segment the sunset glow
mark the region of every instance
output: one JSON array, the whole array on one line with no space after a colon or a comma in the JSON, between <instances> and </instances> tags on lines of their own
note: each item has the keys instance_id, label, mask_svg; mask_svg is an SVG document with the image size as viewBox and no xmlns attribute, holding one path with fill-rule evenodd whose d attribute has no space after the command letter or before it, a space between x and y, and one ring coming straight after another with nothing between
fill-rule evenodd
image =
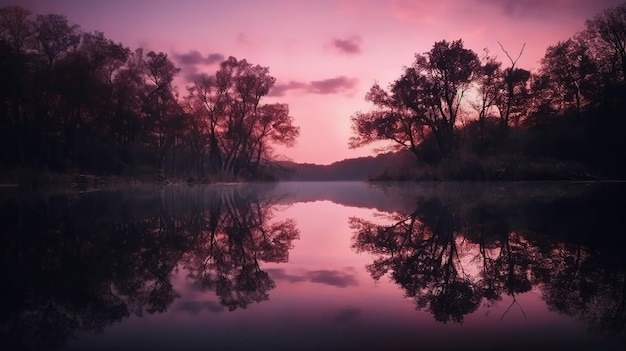
<instances>
[{"instance_id":1,"label":"sunset glow","mask_svg":"<svg viewBox=\"0 0 626 351\"><path fill-rule=\"evenodd\" d=\"M621 4L621 0L553 0L549 1L523 0L514 1L480 0L457 1L441 0L435 2L404 0L324 0L317 1L289 0L254 1L238 0L228 1L114 0L99 2L72 0L56 1L42 0L4 1L1 6L19 5L37 14L62 14L85 31L102 31L106 36L131 48L165 52L182 69L176 81L180 96L186 95L185 85L198 73L214 73L222 60L232 56L266 67L277 80L266 101L287 103L296 125L300 127L300 135L294 148L277 148L280 153L297 162L327 164L347 158L373 155L373 146L350 151L348 141L351 134L350 115L370 108L363 98L374 82L385 87L401 74L403 66L411 64L415 54L428 51L435 41L463 39L465 46L480 54L485 47L507 66L508 60L499 47L498 41L512 53L517 53L526 44L517 66L533 71L537 69L547 47L568 38L584 28L585 21L606 8Z\"/></svg>"}]
</instances>

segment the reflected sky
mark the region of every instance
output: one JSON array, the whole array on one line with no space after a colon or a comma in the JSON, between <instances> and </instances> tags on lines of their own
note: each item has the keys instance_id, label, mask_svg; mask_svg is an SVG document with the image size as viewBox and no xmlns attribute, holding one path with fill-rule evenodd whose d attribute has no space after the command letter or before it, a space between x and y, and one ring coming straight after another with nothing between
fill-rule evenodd
<instances>
[{"instance_id":1,"label":"reflected sky","mask_svg":"<svg viewBox=\"0 0 626 351\"><path fill-rule=\"evenodd\" d=\"M566 187L535 189L470 189L430 187L417 189L373 187L363 183L292 183L275 185L262 191L243 189L227 191L194 187L164 189L154 197L125 195L127 221L107 228L124 228L160 218L146 233L138 234L146 244L137 246L137 254L148 258L151 246L174 258L132 272L146 275L145 286L155 283L148 271L172 262L170 282L175 295L162 312L130 314L105 326L100 333L78 331L62 349L121 349L146 348L161 350L176 348L193 349L295 349L415 349L415 345L429 349L479 348L484 349L554 347L574 347L578 349L621 349L624 323L613 338L601 330L603 307L624 302L623 294L610 301L605 279L623 285L625 265L608 268L600 257L609 258L613 253L600 246L592 248L575 232L567 242L557 237L562 224L554 223L547 227L554 233L550 236L539 233L533 210L552 214L597 201L596 195L608 201L605 192L590 196L585 189ZM413 247L418 247L426 238L443 237L436 224L445 218L443 210L457 223L449 227L457 251L453 258L458 276L472 282L472 288L477 290L481 269L481 248L495 259L500 253L495 247L505 247L499 228L506 228L509 247L525 244L523 254L532 253L533 261L527 264L532 285L529 291L511 294L504 288L499 299L481 298L477 308L463 315L461 321L437 322L429 305L420 307L394 274L408 267L390 265L386 274L377 279L368 268L378 260L401 255L388 250L390 242L375 232L370 232L371 238L381 239L365 249L358 249L359 228L350 225L355 218L379 228L395 226L393 216L412 218L425 228L424 237L414 234ZM222 206L217 233L234 218L245 219L263 213L258 232L253 232L254 245L247 239L235 240L218 233L212 237L225 240L222 259L237 269L221 270L232 275L254 258L255 271L267 273L273 285L266 292L268 298L239 305L231 311L213 285L199 285L197 263L207 252L197 241L210 239L211 208ZM272 256L261 252L276 252L272 239L266 246L259 244L263 235L272 235L273 225L295 221L298 235L291 238L288 252ZM84 232L74 231L83 245L95 243L124 246L109 232L103 230L86 239ZM73 198L70 203L85 210L86 204L106 210L104 194L88 199ZM39 207L30 201L8 200L4 199L24 215ZM138 278L121 280L114 278L122 272L117 267L106 267L112 284L138 284ZM46 294L59 294L56 303L80 314L82 310L55 289ZM579 289L562 285L562 279L577 281L581 275L588 282ZM237 274L229 276L231 289L245 289L250 283L239 283ZM55 219L81 227L73 217L59 215ZM108 219L100 218L100 224L115 222L119 215L109 212ZM20 240L5 234L4 241L19 248ZM542 270L548 258L557 263L549 273ZM163 238L159 245L151 244L146 238L157 234ZM127 298L118 293L128 306L141 297ZM3 313L2 333L11 332ZM63 201L47 199L47 204L55 203L60 213ZM149 295L152 289L127 290ZM171 223L171 231L154 232L155 228L165 228ZM113 250L123 262L129 262L122 253ZM581 301L559 301L559 295ZM239 217L228 217L228 210L237 212ZM476 228L484 228L483 236L476 234ZM14 235L19 226L8 225ZM502 215L492 208L496 203L502 211ZM165 244L166 238L175 240L176 244ZM15 264L6 268L31 267ZM418 266L425 256L416 256ZM113 204L120 199L111 195ZM624 318L623 311L614 318ZM50 246L62 252L61 246ZM288 256L288 260L274 258Z\"/></svg>"}]
</instances>

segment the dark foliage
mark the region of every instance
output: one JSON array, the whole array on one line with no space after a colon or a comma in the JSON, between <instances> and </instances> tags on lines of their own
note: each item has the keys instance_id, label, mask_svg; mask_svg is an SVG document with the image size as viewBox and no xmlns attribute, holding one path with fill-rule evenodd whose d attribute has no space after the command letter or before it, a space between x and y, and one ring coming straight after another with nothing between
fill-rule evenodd
<instances>
[{"instance_id":1,"label":"dark foliage","mask_svg":"<svg viewBox=\"0 0 626 351\"><path fill-rule=\"evenodd\" d=\"M22 169L63 173L123 174L134 176L141 173L180 178L257 178L269 169L274 157L271 149L274 144L293 145L299 133L285 104L261 104L275 80L266 68L231 57L224 61L213 77L202 76L189 88L187 97L181 99L172 83L180 71L165 53L130 49L105 37L102 32L86 33L59 15L34 15L20 6L0 7L0 130L0 167L7 172Z\"/></svg>"},{"instance_id":2,"label":"dark foliage","mask_svg":"<svg viewBox=\"0 0 626 351\"><path fill-rule=\"evenodd\" d=\"M376 106L371 112L355 114L352 118L354 134L349 144L352 148L383 140L390 141L395 148L408 150L415 155L420 170L416 172L402 171L387 178L470 180L528 180L618 178L626 178L626 146L623 135L626 125L623 115L626 110L626 71L624 47L626 40L626 3L606 10L587 22L585 30L547 49L539 71L534 73L515 66L523 51L514 60L502 45L501 49L512 64L505 68L487 51L480 60L471 50L464 49L460 40L450 43L443 41L436 43L426 55L416 55L416 60L386 91L375 84L365 98ZM461 122L459 110L465 113Z\"/></svg>"}]
</instances>

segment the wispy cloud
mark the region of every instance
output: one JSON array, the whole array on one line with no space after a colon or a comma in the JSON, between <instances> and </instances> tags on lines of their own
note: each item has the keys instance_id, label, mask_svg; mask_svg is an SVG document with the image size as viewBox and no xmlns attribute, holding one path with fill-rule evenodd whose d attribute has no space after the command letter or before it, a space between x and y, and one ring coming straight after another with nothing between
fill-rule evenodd
<instances>
[{"instance_id":1,"label":"wispy cloud","mask_svg":"<svg viewBox=\"0 0 626 351\"><path fill-rule=\"evenodd\" d=\"M345 271L335 270L324 270L306 271L300 274L289 274L284 269L280 269L268 269L267 271L274 280L283 280L292 283L309 282L332 286L341 288L345 288L351 286L357 286L358 282L354 274L351 269L346 269Z\"/></svg>"},{"instance_id":2,"label":"wispy cloud","mask_svg":"<svg viewBox=\"0 0 626 351\"><path fill-rule=\"evenodd\" d=\"M173 53L174 58L179 64L184 65L212 65L221 62L225 59L225 56L219 53L213 53L206 55L202 55L199 51L195 50L191 50L187 53Z\"/></svg>"},{"instance_id":3,"label":"wispy cloud","mask_svg":"<svg viewBox=\"0 0 626 351\"><path fill-rule=\"evenodd\" d=\"M358 285L358 283L354 275L355 274L332 270L320 270L308 272L307 276L311 282L323 284L337 287L344 288L350 286L354 286Z\"/></svg>"},{"instance_id":4,"label":"wispy cloud","mask_svg":"<svg viewBox=\"0 0 626 351\"><path fill-rule=\"evenodd\" d=\"M303 89L307 87L307 83L294 81L290 81L290 82L282 84L279 83L274 85L271 90L269 94L269 96L284 96L288 91L292 90Z\"/></svg>"},{"instance_id":5,"label":"wispy cloud","mask_svg":"<svg viewBox=\"0 0 626 351\"><path fill-rule=\"evenodd\" d=\"M319 94L332 94L349 90L355 87L357 83L357 78L350 78L343 76L317 81L311 81L308 87L309 92Z\"/></svg>"},{"instance_id":6,"label":"wispy cloud","mask_svg":"<svg viewBox=\"0 0 626 351\"><path fill-rule=\"evenodd\" d=\"M616 6L623 2L623 0L597 0L593 1L585 0L553 0L549 1L541 0L520 0L512 1L490 0L474 0L479 4L496 7L506 16L512 18L520 18L525 19L533 17L551 17L557 14L568 13L583 17L599 12L603 9Z\"/></svg>"},{"instance_id":7,"label":"wispy cloud","mask_svg":"<svg viewBox=\"0 0 626 351\"><path fill-rule=\"evenodd\" d=\"M354 36L346 39L339 39L335 38L332 43L333 47L342 53L346 54L353 55L361 53L361 38L358 36Z\"/></svg>"},{"instance_id":8,"label":"wispy cloud","mask_svg":"<svg viewBox=\"0 0 626 351\"><path fill-rule=\"evenodd\" d=\"M277 83L270 91L269 96L273 96L278 97L283 96L288 92L294 90L299 90L311 94L334 94L346 92L356 87L358 80L355 78L351 78L343 76L338 76L338 77L326 79L307 82L297 81L290 81L287 83Z\"/></svg>"}]
</instances>

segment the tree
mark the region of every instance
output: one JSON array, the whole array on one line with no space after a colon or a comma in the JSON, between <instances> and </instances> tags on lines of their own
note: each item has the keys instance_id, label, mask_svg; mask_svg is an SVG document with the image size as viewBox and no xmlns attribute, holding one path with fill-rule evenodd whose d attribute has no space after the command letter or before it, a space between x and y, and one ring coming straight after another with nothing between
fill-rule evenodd
<instances>
[{"instance_id":1,"label":"tree","mask_svg":"<svg viewBox=\"0 0 626 351\"><path fill-rule=\"evenodd\" d=\"M77 25L70 25L65 16L52 14L46 15L37 15L34 24L35 38L34 45L36 50L41 54L45 61L49 71L54 62L62 57L71 50L76 48L80 41L80 36Z\"/></svg>"},{"instance_id":2,"label":"tree","mask_svg":"<svg viewBox=\"0 0 626 351\"><path fill-rule=\"evenodd\" d=\"M499 113L500 125L503 129L507 129L511 123L517 126L525 112L525 107L530 96L528 86L529 81L531 76L531 72L527 70L515 67L525 48L525 44L523 45L517 58L513 59L500 43L499 43L502 50L510 60L511 66L500 72L498 85L499 89L495 103Z\"/></svg>"},{"instance_id":3,"label":"tree","mask_svg":"<svg viewBox=\"0 0 626 351\"><path fill-rule=\"evenodd\" d=\"M8 6L6 7L0 8L0 38L7 43L14 53L19 53L23 52L28 40L32 36L33 28L30 18L32 12L19 6Z\"/></svg>"},{"instance_id":4,"label":"tree","mask_svg":"<svg viewBox=\"0 0 626 351\"><path fill-rule=\"evenodd\" d=\"M386 140L392 141L401 148L408 149L417 156L417 146L426 136L431 134L435 137L441 155L445 157L455 149L455 130L458 117L466 91L474 80L480 67L480 62L477 55L472 50L464 48L462 40L449 42L445 41L436 42L430 51L424 54L417 54L413 65L406 68L402 76L391 85L389 93L375 84L365 98L375 105L376 109L367 113L357 113L351 117L355 135L351 138L350 147L354 148L366 145L375 141Z\"/></svg>"},{"instance_id":5,"label":"tree","mask_svg":"<svg viewBox=\"0 0 626 351\"><path fill-rule=\"evenodd\" d=\"M546 76L549 81L549 87L542 92L541 97L548 100L555 105L555 109L561 111L574 110L579 114L589 101L588 84L589 76L595 72L595 64L588 53L589 50L586 43L579 40L575 40L570 38L547 48L545 56L541 61L542 65L540 73Z\"/></svg>"},{"instance_id":6,"label":"tree","mask_svg":"<svg viewBox=\"0 0 626 351\"><path fill-rule=\"evenodd\" d=\"M0 7L0 75L3 79L0 79L0 128L2 132L2 150L15 150L15 153L5 152L0 162L10 164L15 163L23 165L25 161L24 150L25 131L27 130L24 101L27 94L25 78L28 72L27 65L30 60L25 51L26 45L33 35L33 29L30 11L18 6Z\"/></svg>"},{"instance_id":7,"label":"tree","mask_svg":"<svg viewBox=\"0 0 626 351\"><path fill-rule=\"evenodd\" d=\"M222 63L214 76L200 76L188 90L187 105L190 113L204 119L206 123L207 152L211 171L216 174L227 177L253 175L257 173L262 162L268 164L273 158L271 146L275 144L293 146L300 129L294 126L287 104L262 104L261 101L275 82L275 78L269 75L269 68L257 65L253 65L245 61L230 57Z\"/></svg>"},{"instance_id":8,"label":"tree","mask_svg":"<svg viewBox=\"0 0 626 351\"><path fill-rule=\"evenodd\" d=\"M607 46L612 52L616 61L620 66L622 83L626 83L626 2L618 6L607 9L590 20L586 21L587 30L593 39L597 39L597 44Z\"/></svg>"},{"instance_id":9,"label":"tree","mask_svg":"<svg viewBox=\"0 0 626 351\"><path fill-rule=\"evenodd\" d=\"M487 49L485 48L483 57L481 57L481 65L477 76L477 81L478 101L472 105L478 113L478 119L480 131L480 138L484 137L485 122L491 109L496 103L498 95L498 79L501 74L501 63L496 61L494 57L490 55Z\"/></svg>"},{"instance_id":10,"label":"tree","mask_svg":"<svg viewBox=\"0 0 626 351\"><path fill-rule=\"evenodd\" d=\"M144 126L146 135L150 144L156 147L158 151L157 168L160 172L163 171L163 164L167 152L172 146L174 142L174 134L177 133L175 120L182 115L182 111L174 95L172 83L175 77L180 71L168 57L162 52L157 53L150 51L142 63L143 72L145 81L145 88L143 100L143 111L145 114Z\"/></svg>"}]
</instances>

